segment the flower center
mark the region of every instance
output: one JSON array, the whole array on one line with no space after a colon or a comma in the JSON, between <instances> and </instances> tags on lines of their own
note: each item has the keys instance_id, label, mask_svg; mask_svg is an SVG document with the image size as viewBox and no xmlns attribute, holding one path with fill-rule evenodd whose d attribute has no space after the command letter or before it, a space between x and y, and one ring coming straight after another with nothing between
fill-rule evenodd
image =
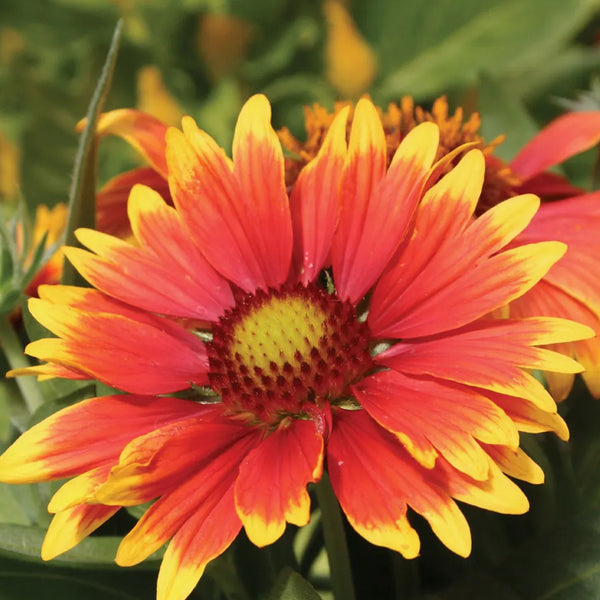
<instances>
[{"instance_id":1,"label":"flower center","mask_svg":"<svg viewBox=\"0 0 600 600\"><path fill-rule=\"evenodd\" d=\"M286 286L279 290L260 291L240 297L233 309L227 311L213 329L213 340L208 346L211 385L231 411L245 416L252 422L273 426L288 416L301 416L310 410L310 405L319 405L325 401L334 403L344 397L347 387L364 373L371 365L367 324L357 321L354 307L312 284L306 287L300 285Z\"/></svg>"}]
</instances>

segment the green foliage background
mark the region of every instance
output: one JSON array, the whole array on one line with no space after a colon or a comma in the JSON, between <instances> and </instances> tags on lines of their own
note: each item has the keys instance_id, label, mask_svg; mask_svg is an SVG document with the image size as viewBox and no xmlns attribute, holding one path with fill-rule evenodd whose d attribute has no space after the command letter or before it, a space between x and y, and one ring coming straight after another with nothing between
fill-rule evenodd
<instances>
[{"instance_id":1,"label":"green foliage background","mask_svg":"<svg viewBox=\"0 0 600 600\"><path fill-rule=\"evenodd\" d=\"M318 0L27 0L3 0L0 10L0 39L18 40L7 49L0 40L0 132L20 150L20 191L30 207L67 201L78 140L73 127L87 112L118 17L124 17L124 31L106 109L137 105L136 74L146 65L158 67L167 89L185 113L190 114L225 147L229 146L237 113L250 93L266 92L273 105L275 127L286 125L301 136L304 105L317 102L330 106L340 96L327 77L325 51L328 29ZM378 75L366 91L381 104L409 94L426 106L440 94L447 94L451 105L482 112L482 133L490 140L502 132L508 137L497 153L507 159L565 106L600 109L597 78L600 71L600 0L355 0L348 6L360 33L376 54ZM474 536L474 555L466 561L450 554L415 517L423 542L422 557L409 562L367 544L347 531L358 598L453 600L485 598L503 600L586 600L600 597L600 402L592 400L579 384L561 408L573 435L568 445L549 437L524 438L525 449L543 466L548 480L543 487L525 486L533 509L521 517L505 517L466 508ZM0 599L12 600L55 598L152 599L159 556L132 570L118 569L112 562L119 537L134 521L135 511L122 515L74 550L46 565L37 557L49 517L44 508L55 486L0 486ZM291 527L277 545L259 552L241 538L223 557L213 563L192 598L308 598L327 597L328 573L316 514L313 526L297 537ZM0 449L7 446L19 431L72 401L108 392L89 383L49 382L41 390L48 401L32 414L18 403L15 381L0 381ZM247 49L217 74L199 49L198 35L204 21L215 15L232 15L246 24L250 33ZM110 139L100 147L99 180L103 180L135 164L136 158L123 143ZM595 153L591 151L565 164L565 173L585 189L591 186ZM24 313L30 340L44 335ZM294 550L295 572L281 568Z\"/></svg>"}]
</instances>

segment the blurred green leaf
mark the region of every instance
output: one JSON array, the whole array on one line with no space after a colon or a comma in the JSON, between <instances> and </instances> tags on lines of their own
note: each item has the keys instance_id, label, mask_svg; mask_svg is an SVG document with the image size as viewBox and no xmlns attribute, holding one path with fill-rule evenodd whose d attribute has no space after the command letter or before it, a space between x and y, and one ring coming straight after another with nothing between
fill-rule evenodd
<instances>
[{"instance_id":1,"label":"blurred green leaf","mask_svg":"<svg viewBox=\"0 0 600 600\"><path fill-rule=\"evenodd\" d=\"M406 54L396 53L395 58L402 66L385 75L375 94L380 101L392 100L407 93L419 98L437 93L448 88L472 84L482 69L492 74L519 73L523 76L558 52L564 42L574 35L599 8L598 0L509 0L492 5L480 2L480 8L466 15L469 3L453 3L446 12L441 12L448 3L442 0L426 4L428 16L454 14L454 5L464 16L463 24L444 34L439 29L430 36L420 28L428 21L411 21L417 9L412 9L413 13L397 21L406 32L412 28L421 38L422 51L407 61ZM455 13L451 20L455 24Z\"/></svg>"},{"instance_id":2,"label":"blurred green leaf","mask_svg":"<svg viewBox=\"0 0 600 600\"><path fill-rule=\"evenodd\" d=\"M104 569L108 566L116 569L120 568L113 561L122 538L110 536L92 536L86 538L75 547L67 552L53 559L52 564L76 567L99 568ZM0 523L0 553L24 560L43 563L40 554L42 543L46 533L44 529L21 525L5 523ZM162 557L163 551L158 551L150 556L147 560L134 567L135 570L155 570Z\"/></svg>"},{"instance_id":3,"label":"blurred green leaf","mask_svg":"<svg viewBox=\"0 0 600 600\"><path fill-rule=\"evenodd\" d=\"M16 488L7 484L0 483L0 522L5 523L11 523L23 525L31 525L32 522L24 510L22 505L14 492Z\"/></svg>"},{"instance_id":4,"label":"blurred green leaf","mask_svg":"<svg viewBox=\"0 0 600 600\"><path fill-rule=\"evenodd\" d=\"M515 157L520 149L538 132L538 128L521 101L512 94L496 79L483 73L478 80L478 107L481 117L481 132L486 140L490 141L500 135L505 134L507 139L498 147L494 154L508 161Z\"/></svg>"},{"instance_id":5,"label":"blurred green leaf","mask_svg":"<svg viewBox=\"0 0 600 600\"><path fill-rule=\"evenodd\" d=\"M507 583L523 598L541 600L589 600L597 597L600 586L600 510L597 508L593 511L575 518L569 518L568 514L564 514L564 521L552 531L533 540L511 556L499 571L503 580Z\"/></svg>"},{"instance_id":6,"label":"blurred green leaf","mask_svg":"<svg viewBox=\"0 0 600 600\"><path fill-rule=\"evenodd\" d=\"M296 572L289 568L285 568L279 575L269 596L269 600L319 600L320 597L311 584Z\"/></svg>"},{"instance_id":7,"label":"blurred green leaf","mask_svg":"<svg viewBox=\"0 0 600 600\"><path fill-rule=\"evenodd\" d=\"M5 600L29 600L34 598L38 600L79 600L83 598L87 600L136 600L153 598L155 594L156 576L153 572L126 569L106 571L98 570L65 568L56 565L56 560L42 564L37 564L19 561L5 557L0 557L0 599Z\"/></svg>"},{"instance_id":8,"label":"blurred green leaf","mask_svg":"<svg viewBox=\"0 0 600 600\"><path fill-rule=\"evenodd\" d=\"M106 97L109 90L118 52L123 22L119 21L115 29L105 63L88 110L86 127L82 134L75 162L72 185L69 196L69 214L65 232L65 244L75 245L77 241L73 232L79 227L93 227L95 222L96 166L96 141L95 137L96 123L99 115L103 108ZM63 265L62 284L72 284L78 281L78 275L73 266L65 258Z\"/></svg>"}]
</instances>

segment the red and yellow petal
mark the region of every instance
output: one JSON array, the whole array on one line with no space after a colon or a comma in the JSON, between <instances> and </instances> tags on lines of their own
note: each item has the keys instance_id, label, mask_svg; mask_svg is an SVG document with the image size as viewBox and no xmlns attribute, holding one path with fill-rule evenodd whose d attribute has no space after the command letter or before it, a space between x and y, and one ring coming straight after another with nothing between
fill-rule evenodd
<instances>
[{"instance_id":1,"label":"red and yellow petal","mask_svg":"<svg viewBox=\"0 0 600 600\"><path fill-rule=\"evenodd\" d=\"M256 449L249 453L241 464L235 488L236 509L251 542L260 547L273 543L283 534L287 522L299 526L305 525L310 519L310 500L306 488L307 484L318 481L322 475L323 457L323 438L312 421L294 420L288 425L282 425L265 439Z\"/></svg>"},{"instance_id":2,"label":"red and yellow petal","mask_svg":"<svg viewBox=\"0 0 600 600\"><path fill-rule=\"evenodd\" d=\"M243 443L253 445L259 439L260 433L230 419L223 418L221 406L202 405L202 409L187 419L165 424L142 436L134 438L121 452L118 463L112 468L109 476L103 485L96 490L95 497L99 502L112 505L131 506L145 503L182 484L192 474L212 468L216 456L223 454L233 446L242 448ZM237 453L243 458L244 454L241 450Z\"/></svg>"},{"instance_id":3,"label":"red and yellow petal","mask_svg":"<svg viewBox=\"0 0 600 600\"><path fill-rule=\"evenodd\" d=\"M154 430L158 423L166 424L188 418L202 410L197 404L173 398L159 398L129 395L115 395L86 400L57 412L24 433L0 456L0 481L7 483L31 483L63 478L80 474L111 461L116 461L123 448L134 438Z\"/></svg>"},{"instance_id":4,"label":"red and yellow petal","mask_svg":"<svg viewBox=\"0 0 600 600\"><path fill-rule=\"evenodd\" d=\"M519 442L518 431L506 414L477 390L447 382L406 376L394 371L383 371L364 379L352 388L358 400L365 409L381 426L395 434L414 458L427 468L433 468L437 455L441 454L457 469L478 480L487 479L489 469L488 460L478 441L494 444L501 444L516 448Z\"/></svg>"},{"instance_id":5,"label":"red and yellow petal","mask_svg":"<svg viewBox=\"0 0 600 600\"><path fill-rule=\"evenodd\" d=\"M524 179L531 177L553 166L561 163L573 156L592 147L600 142L600 111L583 111L579 112L570 112L559 117L549 124L524 146L510 164L511 170L516 173Z\"/></svg>"},{"instance_id":6,"label":"red and yellow petal","mask_svg":"<svg viewBox=\"0 0 600 600\"><path fill-rule=\"evenodd\" d=\"M340 179L347 151L346 131L349 108L345 108L337 115L329 129L317 156L302 169L292 189L290 206L294 236L293 275L305 285L314 280L329 258L333 236L338 222L339 206Z\"/></svg>"},{"instance_id":7,"label":"red and yellow petal","mask_svg":"<svg viewBox=\"0 0 600 600\"><path fill-rule=\"evenodd\" d=\"M31 312L37 320L60 337L37 340L27 346L26 352L41 360L57 363L88 374L91 378L98 379L120 389L136 394L162 394L189 388L191 383L202 385L208 382L208 360L205 346L196 336L173 323L159 324L130 318L121 314L77 310L67 305L60 305L41 299L32 299L29 305Z\"/></svg>"},{"instance_id":8,"label":"red and yellow petal","mask_svg":"<svg viewBox=\"0 0 600 600\"><path fill-rule=\"evenodd\" d=\"M239 183L242 195L237 201L242 205L246 221L244 225L252 246L259 260L266 284L271 287L276 287L285 281L289 272L293 242L292 229L289 202L285 186L283 150L276 134L270 123L271 109L266 97L259 94L251 97L242 108L236 125L233 142L233 155L234 173Z\"/></svg>"},{"instance_id":9,"label":"red and yellow petal","mask_svg":"<svg viewBox=\"0 0 600 600\"><path fill-rule=\"evenodd\" d=\"M233 492L233 487L242 460L260 442L258 437L248 431L248 435L229 440L229 445L223 445L215 451L208 446L202 448L203 456L199 468L189 469L179 483L164 490L160 498L154 502L121 543L116 558L117 563L123 566L129 566L139 563L179 532L190 518L206 519L222 498ZM235 518L237 532L243 526L236 513ZM105 494L111 501L116 495L108 496L111 490L106 489ZM208 547L211 543L211 539L204 541ZM118 488L113 487L114 492L121 493ZM147 478L152 476L149 468Z\"/></svg>"},{"instance_id":10,"label":"red and yellow petal","mask_svg":"<svg viewBox=\"0 0 600 600\"><path fill-rule=\"evenodd\" d=\"M195 247L184 228L180 224L176 211L165 204L157 193L143 186L137 186L131 191L130 210L132 226L140 246L135 246L111 236L90 229L80 229L75 233L81 243L97 254L96 256L77 248L65 248L65 254L78 270L94 287L117 299L147 311L203 321L215 321L234 301L227 281L217 274ZM160 231L160 238L147 239L149 231Z\"/></svg>"},{"instance_id":11,"label":"red and yellow petal","mask_svg":"<svg viewBox=\"0 0 600 600\"><path fill-rule=\"evenodd\" d=\"M510 448L505 446L491 445L483 444L483 447L492 460L494 461L505 474L532 484L540 484L544 482L544 474L542 469L520 448Z\"/></svg>"},{"instance_id":12,"label":"red and yellow petal","mask_svg":"<svg viewBox=\"0 0 600 600\"><path fill-rule=\"evenodd\" d=\"M179 530L170 543L162 560L157 583L157 600L184 600L193 590L209 562L224 552L237 536L241 528L241 523L235 509L233 485L219 497L217 504L211 503L203 506L191 516Z\"/></svg>"},{"instance_id":13,"label":"red and yellow petal","mask_svg":"<svg viewBox=\"0 0 600 600\"><path fill-rule=\"evenodd\" d=\"M398 343L376 357L377 362L406 374L420 376L424 374L530 400L544 410L555 411L556 407L550 395L534 377L521 369L536 369L572 373L581 371L581 366L570 358L535 346L550 342L568 341L592 336L593 332L585 326L561 319L540 318L520 321L502 320L481 321L461 330L435 338Z\"/></svg>"},{"instance_id":14,"label":"red and yellow petal","mask_svg":"<svg viewBox=\"0 0 600 600\"><path fill-rule=\"evenodd\" d=\"M53 518L42 546L41 555L43 560L50 560L74 547L81 541L105 522L121 508L94 504L81 504L57 513Z\"/></svg>"},{"instance_id":15,"label":"red and yellow petal","mask_svg":"<svg viewBox=\"0 0 600 600\"><path fill-rule=\"evenodd\" d=\"M101 114L97 123L97 132L98 136L114 135L122 138L130 144L149 162L152 167L166 179L167 175L167 167L165 157L165 135L168 127L164 123L147 113L132 109L118 109ZM84 119L77 126L78 130L82 130L85 125Z\"/></svg>"},{"instance_id":16,"label":"red and yellow petal","mask_svg":"<svg viewBox=\"0 0 600 600\"><path fill-rule=\"evenodd\" d=\"M547 346L552 350L573 356L585 369L582 375L590 391L594 397L600 397L600 340L598 336L600 332L600 319L585 305L561 289L544 280L522 297L510 304L510 314L516 318L525 318L535 315L543 316L559 314L572 320L587 325L598 334L594 338ZM546 372L545 376L551 393L557 401L562 401L567 397L571 390L574 378L574 374L566 374Z\"/></svg>"},{"instance_id":17,"label":"red and yellow petal","mask_svg":"<svg viewBox=\"0 0 600 600\"><path fill-rule=\"evenodd\" d=\"M432 480L430 471L420 466L404 449L393 435L380 427L362 410L352 411L336 411L334 415L334 427L328 443L328 468L333 488L349 521L359 534L372 543L398 551L408 559L418 555L420 543L417 533L410 525L406 516L408 505L423 516L430 524L434 532L447 547L461 556L467 556L471 549L471 539L469 527L463 515L447 492Z\"/></svg>"},{"instance_id":18,"label":"red and yellow petal","mask_svg":"<svg viewBox=\"0 0 600 600\"><path fill-rule=\"evenodd\" d=\"M374 192L385 175L386 165L386 148L385 137L381 121L373 104L368 99L362 99L357 103L354 113L350 135L348 152L341 182L339 223L332 244L332 264L338 293L344 300L356 294L348 288L357 274L353 265L358 258L358 251L361 241L364 224L368 218Z\"/></svg>"},{"instance_id":19,"label":"red and yellow petal","mask_svg":"<svg viewBox=\"0 0 600 600\"><path fill-rule=\"evenodd\" d=\"M167 180L151 167L140 167L120 174L109 180L98 192L96 196L96 228L100 231L124 239L130 238L132 232L127 213L128 200L132 188L137 184L143 184L155 190L168 204L172 205L172 201Z\"/></svg>"},{"instance_id":20,"label":"red and yellow petal","mask_svg":"<svg viewBox=\"0 0 600 600\"><path fill-rule=\"evenodd\" d=\"M358 195L359 204L352 195L363 189L356 183L357 172L349 168L342 182L342 210L339 230L335 237L338 241L332 256L335 281L339 296L355 303L362 297L379 277L403 239L421 195L426 178L435 157L439 140L439 128L431 123L424 123L407 134L398 148L387 173L379 181L373 180L369 198L365 201ZM352 155L352 138L350 144L350 158ZM344 219L351 221L345 225ZM343 252L339 251L343 243ZM344 230L348 237L343 237ZM359 179L364 176L360 172Z\"/></svg>"},{"instance_id":21,"label":"red and yellow petal","mask_svg":"<svg viewBox=\"0 0 600 600\"><path fill-rule=\"evenodd\" d=\"M53 513L64 511L77 505L92 501L93 503L95 493L98 487L105 482L115 461L113 459L105 462L71 479L62 485L52 497L48 505L48 512Z\"/></svg>"}]
</instances>

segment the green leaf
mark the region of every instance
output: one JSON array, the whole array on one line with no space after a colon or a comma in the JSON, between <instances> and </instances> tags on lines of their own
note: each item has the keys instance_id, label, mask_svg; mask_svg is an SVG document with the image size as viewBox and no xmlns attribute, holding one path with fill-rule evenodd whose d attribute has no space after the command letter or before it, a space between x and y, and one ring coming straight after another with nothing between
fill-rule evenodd
<instances>
[{"instance_id":1,"label":"green leaf","mask_svg":"<svg viewBox=\"0 0 600 600\"><path fill-rule=\"evenodd\" d=\"M119 568L113 561L122 538L114 536L93 536L85 539L72 549L52 560L52 564L65 566L95 568ZM46 531L36 527L5 523L0 523L0 553L15 558L39 563L43 563L40 554L42 544ZM132 568L138 570L156 569L162 557L163 551L153 553L147 560Z\"/></svg>"},{"instance_id":2,"label":"green leaf","mask_svg":"<svg viewBox=\"0 0 600 600\"><path fill-rule=\"evenodd\" d=\"M19 489L7 484L0 483L0 522L5 523L11 523L23 525L31 525L32 522L24 510L16 495L13 491Z\"/></svg>"},{"instance_id":3,"label":"green leaf","mask_svg":"<svg viewBox=\"0 0 600 600\"><path fill-rule=\"evenodd\" d=\"M136 600L155 597L156 577L155 573L128 569L112 570L108 573L102 570L76 569L57 566L56 560L42 564L37 564L0 557L0 599L5 600L20 600L38 598L58 598L62 600L127 600Z\"/></svg>"},{"instance_id":4,"label":"green leaf","mask_svg":"<svg viewBox=\"0 0 600 600\"><path fill-rule=\"evenodd\" d=\"M419 99L444 91L451 87L472 85L482 70L498 75L521 73L524 77L530 70L547 61L548 57L558 53L568 39L578 31L598 8L597 0L509 0L495 4L490 8L488 3L480 3L481 7L468 17L462 12L465 18L461 26L443 36L423 34L422 51L408 60L406 55L395 54L395 59L403 65L384 77L375 95L379 101L393 100L404 94L410 94ZM418 22L402 19L403 31L415 30L421 36L421 25L427 27L427 17ZM447 2L426 2L427 15L436 15ZM401 3L404 9L410 7L409 16L415 17L414 1ZM456 5L460 12L459 3L452 3L452 9L441 15L452 14Z\"/></svg>"},{"instance_id":5,"label":"green leaf","mask_svg":"<svg viewBox=\"0 0 600 600\"><path fill-rule=\"evenodd\" d=\"M505 563L499 571L503 578L521 597L539 600L588 600L596 597L600 586L600 511L596 507L595 511L570 519L565 519L563 523L545 535L537 537L514 554Z\"/></svg>"},{"instance_id":6,"label":"green leaf","mask_svg":"<svg viewBox=\"0 0 600 600\"><path fill-rule=\"evenodd\" d=\"M497 79L484 74L480 76L478 87L478 107L481 117L481 133L488 142L499 136L505 134L507 139L494 151L496 155L508 161L515 157L520 149L537 133L538 129L533 119L529 114L520 100L508 91Z\"/></svg>"},{"instance_id":7,"label":"green leaf","mask_svg":"<svg viewBox=\"0 0 600 600\"><path fill-rule=\"evenodd\" d=\"M103 108L110 85L116 62L122 29L122 21L118 21L102 72L88 109L86 126L81 138L75 161L73 180L69 196L69 214L65 234L65 244L70 245L77 244L74 232L78 227L93 227L95 222L96 164L96 155L97 151L95 136L96 125L98 117ZM71 285L79 281L77 273L71 264L65 259L63 266L62 284Z\"/></svg>"},{"instance_id":8,"label":"green leaf","mask_svg":"<svg viewBox=\"0 0 600 600\"><path fill-rule=\"evenodd\" d=\"M269 600L320 600L320 597L311 584L298 573L289 568L284 568L279 575L269 596Z\"/></svg>"}]
</instances>

